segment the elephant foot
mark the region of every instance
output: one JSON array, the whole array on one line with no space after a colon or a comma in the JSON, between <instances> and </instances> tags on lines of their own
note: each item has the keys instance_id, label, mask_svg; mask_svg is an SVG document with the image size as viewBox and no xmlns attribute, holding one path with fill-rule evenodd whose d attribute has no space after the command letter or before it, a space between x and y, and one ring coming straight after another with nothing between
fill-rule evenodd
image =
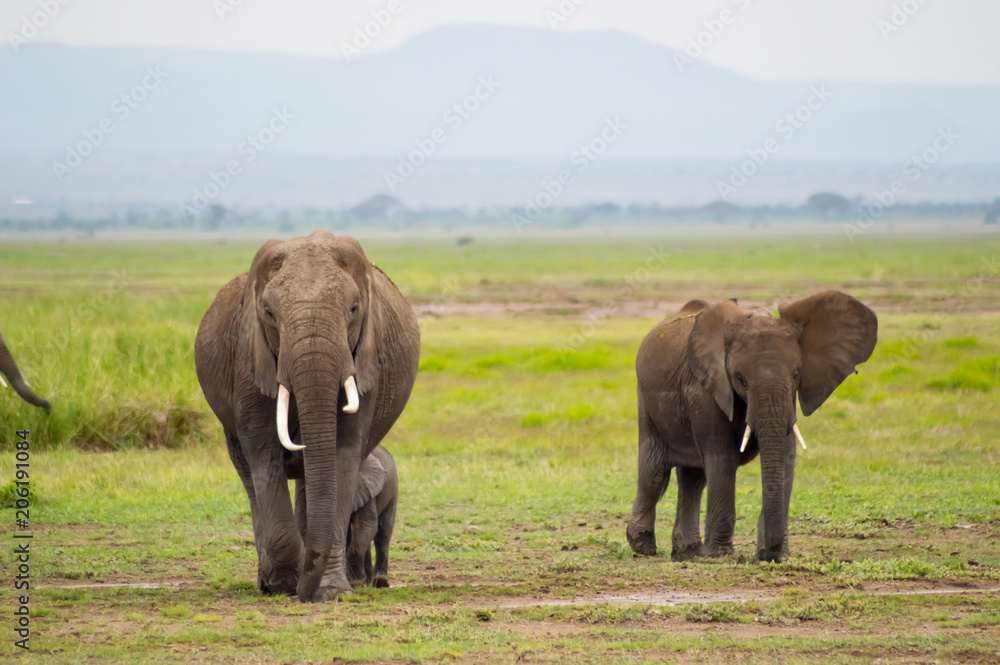
<instances>
[{"instance_id":1,"label":"elephant foot","mask_svg":"<svg viewBox=\"0 0 1000 665\"><path fill-rule=\"evenodd\" d=\"M390 586L387 576L383 574L379 574L374 577L373 583L374 588L389 588Z\"/></svg>"},{"instance_id":2,"label":"elephant foot","mask_svg":"<svg viewBox=\"0 0 1000 665\"><path fill-rule=\"evenodd\" d=\"M791 556L786 546L781 548L758 548L758 560L761 562L768 562L779 563L786 560Z\"/></svg>"},{"instance_id":3,"label":"elephant foot","mask_svg":"<svg viewBox=\"0 0 1000 665\"><path fill-rule=\"evenodd\" d=\"M298 583L298 577L297 572L286 573L282 574L273 571L269 574L258 568L258 578L257 580L258 588L262 594L269 595L295 595Z\"/></svg>"},{"instance_id":4,"label":"elephant foot","mask_svg":"<svg viewBox=\"0 0 1000 665\"><path fill-rule=\"evenodd\" d=\"M731 543L730 544L705 546L703 549L705 557L706 556L715 558L725 556L729 556L734 554L734 549Z\"/></svg>"},{"instance_id":5,"label":"elephant foot","mask_svg":"<svg viewBox=\"0 0 1000 665\"><path fill-rule=\"evenodd\" d=\"M642 531L634 530L631 523L627 526L626 535L628 543L633 551L637 554L647 556L655 556L656 552L656 543L654 531Z\"/></svg>"},{"instance_id":6,"label":"elephant foot","mask_svg":"<svg viewBox=\"0 0 1000 665\"><path fill-rule=\"evenodd\" d=\"M353 574L349 569L347 577L348 582L352 588L356 588L368 585L368 580L366 576L363 572L355 574Z\"/></svg>"},{"instance_id":7,"label":"elephant foot","mask_svg":"<svg viewBox=\"0 0 1000 665\"><path fill-rule=\"evenodd\" d=\"M703 550L701 542L696 542L684 545L674 544L671 554L672 561L677 562L682 562L703 555Z\"/></svg>"}]
</instances>

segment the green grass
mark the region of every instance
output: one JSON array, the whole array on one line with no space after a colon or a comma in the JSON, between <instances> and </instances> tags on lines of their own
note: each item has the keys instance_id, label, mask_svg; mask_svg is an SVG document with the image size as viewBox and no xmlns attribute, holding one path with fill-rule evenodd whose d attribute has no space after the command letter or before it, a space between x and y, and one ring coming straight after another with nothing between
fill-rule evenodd
<instances>
[{"instance_id":1,"label":"green grass","mask_svg":"<svg viewBox=\"0 0 1000 665\"><path fill-rule=\"evenodd\" d=\"M219 287L248 266L256 247L245 245L0 245L0 327L31 384L54 402L49 416L0 391L0 520L11 525L14 429L32 430L32 576L33 638L28 662L227 662L251 657L269 663L345 660L413 662L675 662L724 661L845 662L983 661L1000 651L996 595L884 597L864 593L945 585L1000 586L1000 418L997 414L1000 276L989 271L1000 244L997 240L839 239L741 240L735 241L567 242L363 243L414 304L423 330L421 371L408 408L386 441L400 468L400 508L390 561L391 590L362 590L347 602L313 607L258 595L252 528L247 500L195 379L191 346L198 322ZM769 306L825 288L840 288L869 302L879 314L880 340L874 355L816 414L799 422L810 449L799 452L790 518L792 559L779 565L755 562L755 527L761 501L759 463L740 469L737 490L736 553L722 559L672 563L668 554L634 559L623 537L636 477L634 352L658 317L691 298L735 298ZM674 591L708 593L753 592L771 600L662 607L645 605L513 606L509 603ZM672 483L659 509L659 545L668 547L676 492ZM57 587L168 581L161 589ZM662 243L670 258L645 274L650 248ZM8 579L0 588L0 605L12 607L15 596ZM453 312L454 303L488 303L473 315ZM6 639L0 658L14 652Z\"/></svg>"}]
</instances>

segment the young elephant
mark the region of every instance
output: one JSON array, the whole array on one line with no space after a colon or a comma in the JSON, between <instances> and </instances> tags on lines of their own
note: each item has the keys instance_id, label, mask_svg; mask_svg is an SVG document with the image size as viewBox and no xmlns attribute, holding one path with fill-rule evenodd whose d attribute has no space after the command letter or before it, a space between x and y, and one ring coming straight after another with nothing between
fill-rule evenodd
<instances>
[{"instance_id":1,"label":"young elephant","mask_svg":"<svg viewBox=\"0 0 1000 665\"><path fill-rule=\"evenodd\" d=\"M760 561L779 561L788 557L787 524L796 449L796 395L805 416L812 414L856 367L870 358L877 340L877 317L868 307L844 293L829 290L779 307L780 318L740 308L733 300L712 305L699 300L689 302L680 313L659 323L644 340L637 355L639 451L637 493L627 531L628 543L637 554L655 555L655 505L667 489L671 468L678 467L678 503L672 538L672 559L681 560L702 554L717 556L731 553L735 520L735 478L737 468L761 454L763 504L757 528L757 554ZM699 527L701 495L707 483L708 499L703 550Z\"/></svg>"},{"instance_id":2,"label":"young elephant","mask_svg":"<svg viewBox=\"0 0 1000 665\"><path fill-rule=\"evenodd\" d=\"M382 481L381 490L368 492L361 500L368 500L361 506L357 507L351 518L349 532L349 545L347 553L348 578L351 582L383 588L389 587L388 576L388 550L394 527L398 492L398 482L395 463L390 453L380 445L372 451L361 468L361 485L371 487ZM372 563L371 548L374 541L376 554L374 569Z\"/></svg>"}]
</instances>

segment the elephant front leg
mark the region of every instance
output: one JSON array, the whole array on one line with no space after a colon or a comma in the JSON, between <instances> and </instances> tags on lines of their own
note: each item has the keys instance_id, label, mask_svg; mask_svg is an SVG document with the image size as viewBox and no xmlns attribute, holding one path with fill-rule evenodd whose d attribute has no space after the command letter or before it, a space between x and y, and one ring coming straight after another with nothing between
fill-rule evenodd
<instances>
[{"instance_id":1,"label":"elephant front leg","mask_svg":"<svg viewBox=\"0 0 1000 665\"><path fill-rule=\"evenodd\" d=\"M683 561L702 554L702 544L700 536L700 511L701 497L706 484L706 477L703 469L691 467L677 467L678 493L677 512L672 535L672 561Z\"/></svg>"},{"instance_id":2,"label":"elephant front leg","mask_svg":"<svg viewBox=\"0 0 1000 665\"><path fill-rule=\"evenodd\" d=\"M738 459L735 454L730 454L706 458L706 472L708 492L704 548L704 553L708 556L720 556L733 554L733 537L736 519L735 498L735 488Z\"/></svg>"},{"instance_id":3,"label":"elephant front leg","mask_svg":"<svg viewBox=\"0 0 1000 665\"><path fill-rule=\"evenodd\" d=\"M255 543L258 551L258 586L262 592L272 594L293 594L296 590L300 574L302 539L296 525L280 450L276 437L270 445L266 443L253 448L254 439L253 435L241 435L240 440L245 442L243 451L252 472L253 487L256 501L250 505L253 513Z\"/></svg>"}]
</instances>

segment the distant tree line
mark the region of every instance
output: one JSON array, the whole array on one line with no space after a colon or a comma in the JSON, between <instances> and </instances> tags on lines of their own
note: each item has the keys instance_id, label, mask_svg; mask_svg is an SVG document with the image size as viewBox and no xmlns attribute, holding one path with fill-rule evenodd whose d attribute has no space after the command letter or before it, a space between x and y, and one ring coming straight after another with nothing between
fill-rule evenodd
<instances>
[{"instance_id":1,"label":"distant tree line","mask_svg":"<svg viewBox=\"0 0 1000 665\"><path fill-rule=\"evenodd\" d=\"M292 209L275 207L242 209L210 204L196 217L180 215L175 208L123 204L102 214L88 206L77 217L72 207L63 207L49 214L36 210L29 216L0 218L0 232L72 231L90 235L100 232L131 231L145 229L219 231L225 229L265 230L291 233L303 228L321 226L335 230L373 227L397 231L423 227L451 229L456 226L492 226L509 223L512 217L529 215L543 221L551 228L572 228L621 222L646 224L673 223L760 223L772 221L797 221L840 222L855 219L872 203L859 197L852 199L833 192L817 192L799 206L781 204L744 206L718 200L702 206L669 206L635 203L625 206L611 202L530 210L521 207L466 210L458 208L416 210L407 208L400 200L385 194L376 195L350 208L338 210L307 207ZM991 202L966 203L898 202L886 207L882 217L900 220L979 220L988 225L1000 224L1000 197Z\"/></svg>"}]
</instances>

